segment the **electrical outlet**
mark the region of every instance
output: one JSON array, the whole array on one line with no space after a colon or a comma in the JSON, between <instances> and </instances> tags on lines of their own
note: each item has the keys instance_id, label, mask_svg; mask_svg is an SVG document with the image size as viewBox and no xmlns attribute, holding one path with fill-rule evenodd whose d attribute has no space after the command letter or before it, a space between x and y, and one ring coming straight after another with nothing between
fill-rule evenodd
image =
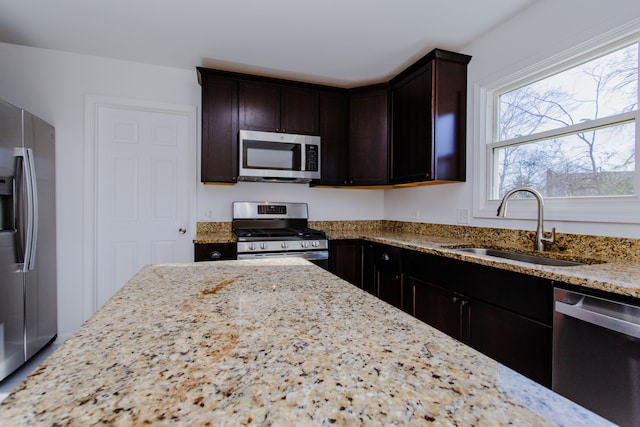
<instances>
[{"instance_id":1,"label":"electrical outlet","mask_svg":"<svg viewBox=\"0 0 640 427\"><path fill-rule=\"evenodd\" d=\"M469 224L469 218L470 214L469 209L463 208L458 208L457 211L457 223L460 224Z\"/></svg>"}]
</instances>

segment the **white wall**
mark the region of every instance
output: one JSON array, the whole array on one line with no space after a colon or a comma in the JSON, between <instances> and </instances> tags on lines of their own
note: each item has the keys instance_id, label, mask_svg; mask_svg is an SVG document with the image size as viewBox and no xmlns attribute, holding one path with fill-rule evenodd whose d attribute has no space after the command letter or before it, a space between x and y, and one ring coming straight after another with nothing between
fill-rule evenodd
<instances>
[{"instance_id":1,"label":"white wall","mask_svg":"<svg viewBox=\"0 0 640 427\"><path fill-rule=\"evenodd\" d=\"M305 184L284 184L241 182L232 186L203 184L198 185L198 211L199 221L231 221L231 202L236 201L265 201L288 202L305 202L309 204L309 220L328 220L383 219L383 190L366 190L319 188L311 188Z\"/></svg>"},{"instance_id":2,"label":"white wall","mask_svg":"<svg viewBox=\"0 0 640 427\"><path fill-rule=\"evenodd\" d=\"M93 294L85 282L82 262L85 252L94 248L84 248L83 212L84 151L84 110L85 95L89 94L200 107L200 92L195 69L177 69L48 50L30 48L0 43L0 98L34 113L54 125L56 129L57 223L58 247L58 300L59 336L66 337L92 313L90 299ZM197 188L197 212L191 215L194 220L211 221L231 221L231 202L237 200L305 201L309 203L311 220L354 219L380 219L383 215L383 192L371 190L310 189L307 185L242 183L232 186L205 185L194 181Z\"/></svg>"},{"instance_id":3,"label":"white wall","mask_svg":"<svg viewBox=\"0 0 640 427\"><path fill-rule=\"evenodd\" d=\"M457 209L467 209L473 213L473 202L474 152L483 147L475 147L474 108L474 84L491 81L518 71L588 40L594 38L640 18L640 2L636 0L622 0L611 2L600 0L539 0L519 14L467 46L461 52L472 56L468 71L468 129L467 183L391 190L385 192L385 219L451 224L457 224ZM640 225L566 222L551 222L544 227L556 226L559 232L640 238ZM470 218L470 225L505 228L534 229L534 221L515 220L507 218ZM535 219L535 204L533 204L531 217ZM414 217L417 211L418 219Z\"/></svg>"}]
</instances>

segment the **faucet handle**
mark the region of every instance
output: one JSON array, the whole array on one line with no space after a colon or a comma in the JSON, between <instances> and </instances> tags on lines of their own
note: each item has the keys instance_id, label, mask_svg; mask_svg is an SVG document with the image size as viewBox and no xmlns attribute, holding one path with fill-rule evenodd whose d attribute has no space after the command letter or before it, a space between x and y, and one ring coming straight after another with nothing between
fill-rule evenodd
<instances>
[{"instance_id":1,"label":"faucet handle","mask_svg":"<svg viewBox=\"0 0 640 427\"><path fill-rule=\"evenodd\" d=\"M557 228L553 227L551 233L545 232L542 233L541 240L546 243L554 243L555 241L556 233L556 229ZM546 236L550 234L550 237L546 237Z\"/></svg>"}]
</instances>

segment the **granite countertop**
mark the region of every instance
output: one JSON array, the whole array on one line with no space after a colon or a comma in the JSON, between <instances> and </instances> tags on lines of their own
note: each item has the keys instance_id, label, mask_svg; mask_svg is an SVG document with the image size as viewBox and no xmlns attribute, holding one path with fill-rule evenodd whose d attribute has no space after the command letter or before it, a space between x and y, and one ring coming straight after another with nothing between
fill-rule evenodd
<instances>
[{"instance_id":1,"label":"granite countertop","mask_svg":"<svg viewBox=\"0 0 640 427\"><path fill-rule=\"evenodd\" d=\"M561 258L583 260L595 263L568 267L540 265L456 251L454 247L479 245L477 241L467 239L459 236L445 237L434 235L373 229L369 230L350 230L327 230L328 237L333 240L348 239L361 239L436 255L444 256L512 271L528 274L569 284L635 298L640 298L640 262L633 257L624 256L624 251L634 250L635 248L619 248L620 253L610 257L601 254L595 257L588 253L585 257L581 252L571 254L560 254L548 253L543 255ZM231 231L214 233L198 233L193 243L219 243L236 241ZM492 246L493 239L480 243Z\"/></svg>"},{"instance_id":2,"label":"granite countertop","mask_svg":"<svg viewBox=\"0 0 640 427\"><path fill-rule=\"evenodd\" d=\"M558 425L587 426L610 425L600 418L397 309L302 259L229 261L146 266L34 371L0 406L0 425L138 425L146 423L192 425L501 425L535 426Z\"/></svg>"}]
</instances>

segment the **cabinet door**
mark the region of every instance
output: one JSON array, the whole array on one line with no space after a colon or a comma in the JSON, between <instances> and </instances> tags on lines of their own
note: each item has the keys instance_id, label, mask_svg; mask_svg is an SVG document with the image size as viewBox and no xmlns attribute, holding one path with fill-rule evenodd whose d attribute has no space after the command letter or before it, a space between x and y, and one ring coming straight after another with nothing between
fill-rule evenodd
<instances>
[{"instance_id":1,"label":"cabinet door","mask_svg":"<svg viewBox=\"0 0 640 427\"><path fill-rule=\"evenodd\" d=\"M295 87L281 86L280 101L280 111L281 115L280 122L280 131L289 133L319 135L320 131L319 124L319 90Z\"/></svg>"},{"instance_id":2,"label":"cabinet door","mask_svg":"<svg viewBox=\"0 0 640 427\"><path fill-rule=\"evenodd\" d=\"M435 128L433 132L434 158L434 170L432 174L433 179L448 181L466 181L466 131L467 89L467 64L440 59L435 61L434 82L435 89L433 119Z\"/></svg>"},{"instance_id":3,"label":"cabinet door","mask_svg":"<svg viewBox=\"0 0 640 427\"><path fill-rule=\"evenodd\" d=\"M202 131L201 164L201 182L217 182L236 183L238 174L238 86L236 80L221 78L202 75Z\"/></svg>"},{"instance_id":4,"label":"cabinet door","mask_svg":"<svg viewBox=\"0 0 640 427\"><path fill-rule=\"evenodd\" d=\"M361 288L361 269L362 245L360 240L350 240L332 240L330 243L330 271L339 277Z\"/></svg>"},{"instance_id":5,"label":"cabinet door","mask_svg":"<svg viewBox=\"0 0 640 427\"><path fill-rule=\"evenodd\" d=\"M375 291L377 296L384 301L398 308L403 309L402 277L401 274L402 270L401 263L401 252L400 248L383 245L374 245L374 271Z\"/></svg>"},{"instance_id":6,"label":"cabinet door","mask_svg":"<svg viewBox=\"0 0 640 427\"><path fill-rule=\"evenodd\" d=\"M396 184L431 181L464 181L466 177L466 123L467 65L471 57L464 55L435 49L391 81L393 126L391 148L393 163L391 167L391 183Z\"/></svg>"},{"instance_id":7,"label":"cabinet door","mask_svg":"<svg viewBox=\"0 0 640 427\"><path fill-rule=\"evenodd\" d=\"M408 276L407 281L407 287L410 294L407 299L411 304L409 312L415 317L456 339L462 340L462 331L461 300L460 296L450 291L414 277Z\"/></svg>"},{"instance_id":8,"label":"cabinet door","mask_svg":"<svg viewBox=\"0 0 640 427\"><path fill-rule=\"evenodd\" d=\"M402 287L401 274L396 272L382 270L376 269L376 278L377 296L382 300L402 310Z\"/></svg>"},{"instance_id":9,"label":"cabinet door","mask_svg":"<svg viewBox=\"0 0 640 427\"><path fill-rule=\"evenodd\" d=\"M394 84L392 88L392 104L393 124L392 137L393 161L391 169L391 183L397 183L427 181L432 179L433 161L432 102L432 67L430 63L421 69L403 80Z\"/></svg>"},{"instance_id":10,"label":"cabinet door","mask_svg":"<svg viewBox=\"0 0 640 427\"><path fill-rule=\"evenodd\" d=\"M348 141L349 119L349 105L348 94L345 92L337 92L321 91L320 96L320 131L322 148L321 167L322 170L321 179L317 184L324 185L343 185L347 183L348 179Z\"/></svg>"},{"instance_id":11,"label":"cabinet door","mask_svg":"<svg viewBox=\"0 0 640 427\"><path fill-rule=\"evenodd\" d=\"M388 113L389 93L388 88L384 86L357 92L350 94L350 112L349 161L349 184L358 185L381 185L388 184L389 177L388 168L388 136L389 132L388 119Z\"/></svg>"},{"instance_id":12,"label":"cabinet door","mask_svg":"<svg viewBox=\"0 0 640 427\"><path fill-rule=\"evenodd\" d=\"M552 328L546 325L497 307L475 300L471 300L468 305L469 315L469 328L464 342L472 347L545 386L551 387L552 341Z\"/></svg>"},{"instance_id":13,"label":"cabinet door","mask_svg":"<svg viewBox=\"0 0 640 427\"><path fill-rule=\"evenodd\" d=\"M279 86L272 84L249 81L241 81L239 84L239 123L241 129L264 131L268 131L272 132L280 130L280 95Z\"/></svg>"},{"instance_id":14,"label":"cabinet door","mask_svg":"<svg viewBox=\"0 0 640 427\"><path fill-rule=\"evenodd\" d=\"M374 295L378 296L375 275L375 256L374 245L371 243L367 243L362 245L362 266L361 281L362 289Z\"/></svg>"}]
</instances>

